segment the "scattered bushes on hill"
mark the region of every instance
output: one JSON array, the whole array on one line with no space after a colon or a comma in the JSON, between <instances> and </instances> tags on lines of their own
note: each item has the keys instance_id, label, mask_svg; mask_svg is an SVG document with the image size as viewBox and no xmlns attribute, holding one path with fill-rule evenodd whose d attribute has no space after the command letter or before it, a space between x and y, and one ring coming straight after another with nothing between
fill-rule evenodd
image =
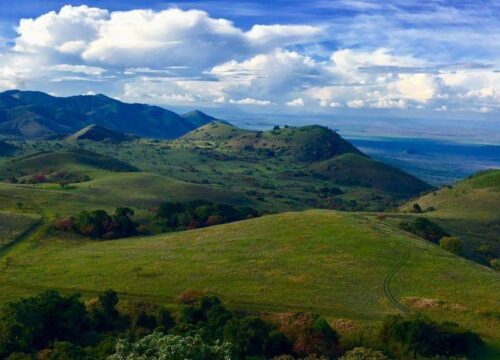
<instances>
[{"instance_id":1,"label":"scattered bushes on hill","mask_svg":"<svg viewBox=\"0 0 500 360\"><path fill-rule=\"evenodd\" d=\"M386 318L383 323L382 329L380 334L383 342L387 345L392 354L398 358L408 358L413 359L419 357L452 356L462 356L474 353L478 348L482 346L482 341L478 335L469 331L460 330L455 323L446 323L438 324L420 315L416 315L406 318L399 315L393 315Z\"/></svg>"},{"instance_id":2,"label":"scattered bushes on hill","mask_svg":"<svg viewBox=\"0 0 500 360\"><path fill-rule=\"evenodd\" d=\"M252 208L244 207L237 208L230 205L220 204L216 204L206 201L194 201L185 203L178 203L168 202L161 204L156 213L155 221L162 231L173 231L191 229L221 224L246 219L259 216L258 212Z\"/></svg>"},{"instance_id":3,"label":"scattered bushes on hill","mask_svg":"<svg viewBox=\"0 0 500 360\"><path fill-rule=\"evenodd\" d=\"M426 218L419 217L410 222L404 221L399 224L399 228L428 240L434 243L438 244L440 239L448 235L440 226Z\"/></svg>"},{"instance_id":4,"label":"scattered bushes on hill","mask_svg":"<svg viewBox=\"0 0 500 360\"><path fill-rule=\"evenodd\" d=\"M83 211L79 213L76 217L69 217L55 222L54 226L56 230L74 232L94 238L103 239L112 239L132 236L138 234L138 224L134 222L131 218L134 214L134 210L124 207L116 208L114 215L109 215L105 210Z\"/></svg>"}]
</instances>

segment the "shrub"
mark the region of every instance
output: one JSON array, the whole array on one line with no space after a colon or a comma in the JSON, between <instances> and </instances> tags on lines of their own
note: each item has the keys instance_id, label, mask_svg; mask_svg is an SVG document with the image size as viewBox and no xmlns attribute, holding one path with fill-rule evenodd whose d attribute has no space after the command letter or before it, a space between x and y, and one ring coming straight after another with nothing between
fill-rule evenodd
<instances>
[{"instance_id":1,"label":"shrub","mask_svg":"<svg viewBox=\"0 0 500 360\"><path fill-rule=\"evenodd\" d=\"M477 350L482 344L482 341L478 335L469 331L462 331L457 328L455 324L449 323L438 324L418 315L406 318L399 315L393 315L388 317L384 320L380 334L382 339L391 351L397 357L403 357L408 356L412 358L419 356L427 357L440 356L461 356L470 354Z\"/></svg>"},{"instance_id":2,"label":"shrub","mask_svg":"<svg viewBox=\"0 0 500 360\"><path fill-rule=\"evenodd\" d=\"M495 259L490 260L490 264L493 269L500 271L500 259L497 258Z\"/></svg>"},{"instance_id":3,"label":"shrub","mask_svg":"<svg viewBox=\"0 0 500 360\"><path fill-rule=\"evenodd\" d=\"M422 211L422 210L419 204L417 203L416 202L413 206L413 212L417 213L421 213Z\"/></svg>"},{"instance_id":4,"label":"shrub","mask_svg":"<svg viewBox=\"0 0 500 360\"><path fill-rule=\"evenodd\" d=\"M441 248L442 248L453 253L459 255L462 251L462 243L460 239L456 237L443 237L440 241L439 243Z\"/></svg>"}]
</instances>

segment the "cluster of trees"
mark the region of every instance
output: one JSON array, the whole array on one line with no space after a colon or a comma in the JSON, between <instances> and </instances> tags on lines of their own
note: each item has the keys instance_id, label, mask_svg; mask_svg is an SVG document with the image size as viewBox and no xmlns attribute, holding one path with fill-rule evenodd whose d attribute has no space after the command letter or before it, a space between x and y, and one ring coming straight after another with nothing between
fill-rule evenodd
<instances>
[{"instance_id":1,"label":"cluster of trees","mask_svg":"<svg viewBox=\"0 0 500 360\"><path fill-rule=\"evenodd\" d=\"M55 291L47 291L36 296L11 303L0 312L0 358L11 359L158 359L245 359L251 357L264 359L282 355L307 356L314 354L330 358L339 354L338 336L322 316L308 314L292 314L283 318L278 325L257 317L231 311L225 308L217 297L204 295L192 297L182 300L176 321L170 310L150 304L128 304L118 306L119 299L116 293L111 290L84 304L78 295L64 296Z\"/></svg>"},{"instance_id":2,"label":"cluster of trees","mask_svg":"<svg viewBox=\"0 0 500 360\"><path fill-rule=\"evenodd\" d=\"M384 321L378 335L369 341L373 348L353 346L346 352L341 348L338 335L321 315L306 313L286 313L263 318L228 310L217 297L192 291L185 292L178 298L179 306L175 313L155 304L120 302L115 291L109 290L84 303L78 295L63 296L56 291L48 291L9 304L0 311L0 358L13 360L56 359L88 360L92 359L125 360L137 359L148 360L158 359L171 360L185 359L208 360L249 359L335 359L347 360L372 359L385 360L391 357L401 359L459 357L477 353L483 343L479 336L469 331L460 330L455 323L437 323L418 315L406 316L389 316Z\"/></svg>"},{"instance_id":3,"label":"cluster of trees","mask_svg":"<svg viewBox=\"0 0 500 360\"><path fill-rule=\"evenodd\" d=\"M400 228L406 231L421 237L434 243L439 245L439 241L444 237L450 235L437 224L424 217L419 217L410 222L406 221L401 222L399 225Z\"/></svg>"},{"instance_id":4,"label":"cluster of trees","mask_svg":"<svg viewBox=\"0 0 500 360\"><path fill-rule=\"evenodd\" d=\"M436 323L420 315L414 315L410 317L405 317L398 315L387 317L382 324L381 337L391 353L397 358L423 358L458 357L473 354L483 345L481 338L476 334L469 331L460 330L456 323L445 322L441 324Z\"/></svg>"},{"instance_id":5,"label":"cluster of trees","mask_svg":"<svg viewBox=\"0 0 500 360\"><path fill-rule=\"evenodd\" d=\"M55 222L54 226L56 230L74 232L90 237L100 239L112 239L132 236L138 233L139 225L130 218L135 214L132 209L125 207L121 207L116 209L114 214L108 214L105 210L83 211L76 216L63 219Z\"/></svg>"},{"instance_id":6,"label":"cluster of trees","mask_svg":"<svg viewBox=\"0 0 500 360\"><path fill-rule=\"evenodd\" d=\"M199 228L241 220L256 217L260 215L256 210L248 207L235 207L230 205L220 204L216 204L206 201L192 201L187 203L171 202L167 202L160 205L156 212L155 221L156 225L163 231L174 231Z\"/></svg>"}]
</instances>

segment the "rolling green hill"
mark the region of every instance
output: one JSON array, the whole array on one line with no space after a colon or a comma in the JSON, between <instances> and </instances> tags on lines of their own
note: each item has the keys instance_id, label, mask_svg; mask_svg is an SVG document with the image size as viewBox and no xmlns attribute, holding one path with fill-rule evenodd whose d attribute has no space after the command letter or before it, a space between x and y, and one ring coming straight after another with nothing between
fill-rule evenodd
<instances>
[{"instance_id":1,"label":"rolling green hill","mask_svg":"<svg viewBox=\"0 0 500 360\"><path fill-rule=\"evenodd\" d=\"M110 288L117 290L121 296L170 304L176 295L188 288L210 291L220 295L230 307L275 312L303 310L318 312L332 319L348 319L361 322L378 322L385 314L418 310L435 319L453 321L480 333L491 346L500 349L498 302L500 291L499 273L446 252L428 242L370 218L348 213L315 210L297 213L286 213L197 230L144 238L100 242L50 235L32 238L19 244L8 253L10 260L0 273L0 301L4 302L22 295L34 293L46 288L77 291L87 295Z\"/></svg>"},{"instance_id":2,"label":"rolling green hill","mask_svg":"<svg viewBox=\"0 0 500 360\"><path fill-rule=\"evenodd\" d=\"M328 177L338 184L370 187L386 193L404 195L418 194L431 188L427 183L405 172L381 162L377 161L352 153L348 153L318 163L313 165L313 169L320 174Z\"/></svg>"},{"instance_id":3,"label":"rolling green hill","mask_svg":"<svg viewBox=\"0 0 500 360\"><path fill-rule=\"evenodd\" d=\"M41 92L12 90L0 93L0 134L23 138L37 138L46 137L56 134L70 134L92 124L97 124L114 131L133 134L145 137L164 138L176 138L212 120L206 120L200 116L193 119L189 116L182 117L171 111L155 106L140 104L127 104L100 94L96 95L64 97L55 97Z\"/></svg>"},{"instance_id":4,"label":"rolling green hill","mask_svg":"<svg viewBox=\"0 0 500 360\"><path fill-rule=\"evenodd\" d=\"M84 171L89 169L104 170L118 172L129 171L136 171L136 168L126 163L108 156L103 155L87 150L70 148L70 149L51 152L38 152L14 158L0 166L0 176L19 176L30 175L39 173L46 174L59 171L68 170Z\"/></svg>"},{"instance_id":5,"label":"rolling green hill","mask_svg":"<svg viewBox=\"0 0 500 360\"><path fill-rule=\"evenodd\" d=\"M493 221L500 221L500 170L491 170L476 174L468 179L457 183L449 187L444 187L438 191L429 193L419 198L409 202L401 207L401 211L410 211L414 203L418 203L424 209L431 207L435 209L429 214L436 217L455 219L478 220L490 222Z\"/></svg>"},{"instance_id":6,"label":"rolling green hill","mask_svg":"<svg viewBox=\"0 0 500 360\"><path fill-rule=\"evenodd\" d=\"M221 146L226 149L239 152L245 151L247 152L258 151L265 152L270 155L289 156L301 161L310 162L328 159L346 153L353 153L362 156L366 156L335 132L325 127L313 125L296 128L290 127L267 131L254 131L238 129L228 124L210 124L184 136L184 139L193 140L215 141L223 142Z\"/></svg>"},{"instance_id":7,"label":"rolling green hill","mask_svg":"<svg viewBox=\"0 0 500 360\"><path fill-rule=\"evenodd\" d=\"M482 263L488 264L491 259L500 258L500 169L481 172L465 180L409 201L400 207L401 212L412 212L414 204L418 204L425 212L419 216L431 218L437 222L451 234L460 238L464 244L464 255Z\"/></svg>"}]
</instances>

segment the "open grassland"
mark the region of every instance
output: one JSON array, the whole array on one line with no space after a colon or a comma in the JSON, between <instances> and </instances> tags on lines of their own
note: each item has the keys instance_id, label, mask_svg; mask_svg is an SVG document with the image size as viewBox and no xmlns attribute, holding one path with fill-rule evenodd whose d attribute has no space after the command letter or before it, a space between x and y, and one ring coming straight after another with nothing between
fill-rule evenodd
<instances>
[{"instance_id":1,"label":"open grassland","mask_svg":"<svg viewBox=\"0 0 500 360\"><path fill-rule=\"evenodd\" d=\"M46 236L33 238L19 244L8 253L9 263L4 262L0 277L0 301L4 302L25 294L48 288L79 291L89 295L112 287L124 296L143 298L156 302L169 303L187 287L218 293L231 307L262 311L311 310L332 318L345 318L366 322L378 322L385 314L399 312L389 298L409 309L418 309L436 319L453 321L479 332L495 348L500 348L500 339L496 330L499 326L500 273L450 254L427 242L371 218L358 215L328 211L315 210L298 213L287 213L202 229L151 237L99 242L74 237Z\"/></svg>"}]
</instances>

